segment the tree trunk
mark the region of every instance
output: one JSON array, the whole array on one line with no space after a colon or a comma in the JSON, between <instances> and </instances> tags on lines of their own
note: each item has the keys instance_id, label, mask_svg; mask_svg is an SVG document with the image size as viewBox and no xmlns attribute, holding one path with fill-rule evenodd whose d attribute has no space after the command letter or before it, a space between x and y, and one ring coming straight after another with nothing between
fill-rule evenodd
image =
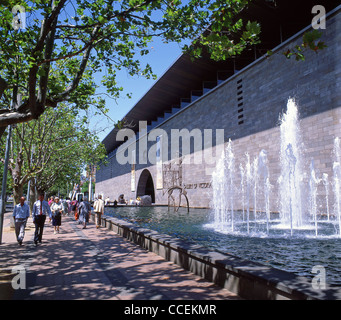
<instances>
[{"instance_id":1,"label":"tree trunk","mask_svg":"<svg viewBox=\"0 0 341 320\"><path fill-rule=\"evenodd\" d=\"M18 204L19 202L20 197L23 195L23 183L20 182L21 178L23 157L22 153L22 149L21 149L17 157L14 169L12 170L11 170L13 181L13 189L14 205Z\"/></svg>"},{"instance_id":2,"label":"tree trunk","mask_svg":"<svg viewBox=\"0 0 341 320\"><path fill-rule=\"evenodd\" d=\"M3 93L6 89L7 88L7 84L5 80L0 76L0 98L1 98Z\"/></svg>"},{"instance_id":3,"label":"tree trunk","mask_svg":"<svg viewBox=\"0 0 341 320\"><path fill-rule=\"evenodd\" d=\"M0 140L2 136L3 135L6 129L6 125L5 127L0 127Z\"/></svg>"},{"instance_id":4,"label":"tree trunk","mask_svg":"<svg viewBox=\"0 0 341 320\"><path fill-rule=\"evenodd\" d=\"M20 202L20 200L19 202L21 196L23 196L23 185L14 185L13 190L14 206Z\"/></svg>"},{"instance_id":5,"label":"tree trunk","mask_svg":"<svg viewBox=\"0 0 341 320\"><path fill-rule=\"evenodd\" d=\"M29 201L30 211L32 214L33 205L37 198L36 196L36 192L35 179L33 178L31 178L30 184L30 188L28 197Z\"/></svg>"}]
</instances>

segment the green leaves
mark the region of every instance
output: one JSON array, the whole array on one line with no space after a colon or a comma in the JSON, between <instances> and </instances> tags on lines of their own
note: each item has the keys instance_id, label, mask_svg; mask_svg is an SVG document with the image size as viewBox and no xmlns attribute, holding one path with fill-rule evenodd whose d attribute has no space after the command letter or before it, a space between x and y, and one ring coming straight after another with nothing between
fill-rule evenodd
<instances>
[{"instance_id":1,"label":"green leaves","mask_svg":"<svg viewBox=\"0 0 341 320\"><path fill-rule=\"evenodd\" d=\"M10 103L14 88L19 88L24 102L20 108L21 112L13 122L18 121L25 115L29 118L38 117L49 106L57 107L59 102L68 102L76 110L86 110L94 106L103 109L103 100L94 97L98 84L95 84L94 75L99 72L106 74L102 82L108 94L117 99L124 90L116 77L117 71L126 69L130 76L141 76L152 79L156 78L149 63L143 66L141 58L149 53L148 44L156 37L160 37L164 43L173 42L192 42L184 47L185 52L189 52L194 58L201 56L205 50L215 60L222 60L238 55L247 48L258 43L262 27L255 21L246 21L242 19L242 12L252 0L118 0L114 1L100 0L95 1L85 0L65 1L37 0L33 1L9 0L7 6L0 4L2 16L0 20L0 75L9 85L0 100L0 104L6 108ZM294 55L296 59L304 59L303 50L308 48L316 52L324 48L325 44L319 40L320 35L314 31L303 36L303 44L285 53L288 58ZM11 24L13 18L12 7L18 4L24 6L26 11L26 29L15 31ZM8 114L4 113L0 115L0 127L7 125Z\"/></svg>"},{"instance_id":2,"label":"green leaves","mask_svg":"<svg viewBox=\"0 0 341 320\"><path fill-rule=\"evenodd\" d=\"M99 23L104 24L108 21L107 20L105 17L101 16L99 16L98 19Z\"/></svg>"},{"instance_id":3,"label":"green leaves","mask_svg":"<svg viewBox=\"0 0 341 320\"><path fill-rule=\"evenodd\" d=\"M316 54L320 50L322 50L327 47L323 41L319 40L323 34L319 31L314 29L313 30L305 33L304 34L302 38L303 42L302 45L295 45L293 49L288 49L285 51L283 53L286 58L289 59L294 56L296 61L304 61L305 59L304 51L308 48L312 49Z\"/></svg>"},{"instance_id":4,"label":"green leaves","mask_svg":"<svg viewBox=\"0 0 341 320\"><path fill-rule=\"evenodd\" d=\"M246 31L244 31L242 36L243 40L247 41L250 39L257 39L261 31L261 27L260 26L257 22L253 21L255 22L248 21L246 25Z\"/></svg>"},{"instance_id":5,"label":"green leaves","mask_svg":"<svg viewBox=\"0 0 341 320\"><path fill-rule=\"evenodd\" d=\"M4 18L0 23L0 74L10 83L14 82L22 88L31 88L30 92L22 92L32 103L38 92L43 90L39 85L40 78L47 77L46 96L50 101L67 100L77 108L83 109L93 103L91 96L94 92L95 85L92 79L96 72L106 72L103 82L109 94L117 98L122 89L116 78L116 70L126 69L131 76L143 76L147 78L156 78L149 64L142 66L140 57L147 55L149 42L155 37L162 37L164 42L174 41L179 42L185 39L193 39L195 43L201 33L211 25L212 32L199 40L200 45L191 47L193 54L199 56L202 50L200 46L207 45L214 59L222 59L240 52L255 38L258 31L256 24L250 22L245 26L241 44L228 34L231 30L235 35L243 26L242 21L233 18L249 1L233 0L226 1L191 0L184 2L177 0L156 1L142 0L99 1L78 0L71 4L66 2L56 16L56 27L48 26L55 34L52 39L43 31L53 12L50 0L22 1L27 11L27 27L25 31L13 32L10 22L13 17L10 8L2 7ZM52 56L46 59L47 46L53 47ZM13 76L14 68L19 75L14 81ZM19 59L19 64L14 64L13 56ZM63 1L54 2L56 8ZM40 38L45 34L47 38ZM45 24L41 23L44 17ZM13 5L18 3L13 0Z\"/></svg>"},{"instance_id":6,"label":"green leaves","mask_svg":"<svg viewBox=\"0 0 341 320\"><path fill-rule=\"evenodd\" d=\"M64 105L60 105L59 110L49 109L39 119L23 124L18 125L13 133L12 144L12 153L11 157L18 168L20 164L20 170L13 170L17 182L16 187L22 187L32 177L36 178L39 187L43 190L47 190L56 184L69 182L67 180L73 173L78 172L89 163L93 163L95 155L100 159L104 159L105 155L105 151L94 134L88 130L88 119L85 117L80 117L71 106Z\"/></svg>"},{"instance_id":7,"label":"green leaves","mask_svg":"<svg viewBox=\"0 0 341 320\"><path fill-rule=\"evenodd\" d=\"M310 32L306 32L303 36L303 45L301 45L305 48L309 47L312 50L316 52L319 50L321 50L326 47L325 43L319 40L321 38L322 34L322 33L315 29Z\"/></svg>"}]
</instances>

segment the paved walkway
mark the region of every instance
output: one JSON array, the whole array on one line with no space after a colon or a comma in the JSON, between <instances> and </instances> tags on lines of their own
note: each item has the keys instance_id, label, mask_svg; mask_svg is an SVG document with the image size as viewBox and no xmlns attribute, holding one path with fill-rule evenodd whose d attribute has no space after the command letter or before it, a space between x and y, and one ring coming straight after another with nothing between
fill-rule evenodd
<instances>
[{"instance_id":1,"label":"paved walkway","mask_svg":"<svg viewBox=\"0 0 341 320\"><path fill-rule=\"evenodd\" d=\"M4 228L2 242L0 246L0 299L65 299L69 300L78 299L88 299L101 300L105 299L122 300L175 300L179 299L200 300L239 299L236 295L225 289L220 288L188 272L155 254L147 251L106 229L96 229L94 224L90 223L87 229L83 229L70 217L64 217L59 234L54 235L53 228L50 223L46 220L42 244L35 247L33 240L34 226L30 217L27 224L25 237L23 245L19 246L16 241L14 230L10 228L9 218L12 213L6 213L4 219ZM19 271L14 274L12 267L23 266L22 270L25 274L26 283L21 281ZM14 279L18 284L25 285L26 289L13 289Z\"/></svg>"}]
</instances>

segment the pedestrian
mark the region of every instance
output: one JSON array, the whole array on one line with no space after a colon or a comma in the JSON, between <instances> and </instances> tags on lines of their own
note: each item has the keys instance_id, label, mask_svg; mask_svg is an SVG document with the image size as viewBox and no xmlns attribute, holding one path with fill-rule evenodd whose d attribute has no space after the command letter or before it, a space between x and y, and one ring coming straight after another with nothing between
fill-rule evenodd
<instances>
[{"instance_id":1,"label":"pedestrian","mask_svg":"<svg viewBox=\"0 0 341 320\"><path fill-rule=\"evenodd\" d=\"M101 224L101 217L103 213L104 215L104 202L101 195L98 195L98 199L94 202L94 208L96 223L96 227L97 229L100 228Z\"/></svg>"},{"instance_id":2,"label":"pedestrian","mask_svg":"<svg viewBox=\"0 0 341 320\"><path fill-rule=\"evenodd\" d=\"M54 202L54 198L55 197L51 196L48 202L48 204L51 208L51 206Z\"/></svg>"},{"instance_id":3,"label":"pedestrian","mask_svg":"<svg viewBox=\"0 0 341 320\"><path fill-rule=\"evenodd\" d=\"M61 202L63 206L63 215L65 216L67 214L68 210L68 205L66 201L66 199L62 199Z\"/></svg>"},{"instance_id":4,"label":"pedestrian","mask_svg":"<svg viewBox=\"0 0 341 320\"><path fill-rule=\"evenodd\" d=\"M76 221L77 219L78 221L78 203L76 199L72 201L71 204L71 215L74 215Z\"/></svg>"},{"instance_id":5,"label":"pedestrian","mask_svg":"<svg viewBox=\"0 0 341 320\"><path fill-rule=\"evenodd\" d=\"M64 210L63 204L59 201L59 197L55 197L54 202L51 206L51 212L52 224L54 227L54 234L59 233L59 227L61 226L61 222L62 214Z\"/></svg>"},{"instance_id":6,"label":"pedestrian","mask_svg":"<svg viewBox=\"0 0 341 320\"><path fill-rule=\"evenodd\" d=\"M17 240L19 245L22 245L25 233L25 229L28 217L29 217L30 213L29 207L27 203L25 203L26 197L22 196L19 203L14 207L13 216L15 223L15 232Z\"/></svg>"},{"instance_id":7,"label":"pedestrian","mask_svg":"<svg viewBox=\"0 0 341 320\"><path fill-rule=\"evenodd\" d=\"M66 215L69 216L71 212L71 201L69 197L66 198L67 207L67 211Z\"/></svg>"},{"instance_id":8,"label":"pedestrian","mask_svg":"<svg viewBox=\"0 0 341 320\"><path fill-rule=\"evenodd\" d=\"M86 229L86 225L89 221L89 216L91 212L91 206L89 202L87 201L87 197L84 197L84 199L80 204L78 208L79 212L79 218L80 220L83 224L83 229Z\"/></svg>"},{"instance_id":9,"label":"pedestrian","mask_svg":"<svg viewBox=\"0 0 341 320\"><path fill-rule=\"evenodd\" d=\"M32 213L33 223L35 224L35 228L34 241L35 245L42 242L42 238L44 226L46 218L47 215L51 216L51 211L47 201L44 200L44 193L40 193L39 196L38 200L34 203Z\"/></svg>"}]
</instances>

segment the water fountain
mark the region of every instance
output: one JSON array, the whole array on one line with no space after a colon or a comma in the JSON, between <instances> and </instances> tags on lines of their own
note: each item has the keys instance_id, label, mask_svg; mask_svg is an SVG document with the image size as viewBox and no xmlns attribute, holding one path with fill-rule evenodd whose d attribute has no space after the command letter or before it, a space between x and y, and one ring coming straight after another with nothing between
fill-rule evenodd
<instances>
[{"instance_id":1,"label":"water fountain","mask_svg":"<svg viewBox=\"0 0 341 320\"><path fill-rule=\"evenodd\" d=\"M251 174L251 166L249 154L246 154L247 161L246 164L246 174L247 192L247 197L246 195L247 201L247 232L249 235L250 231L250 193L252 177Z\"/></svg>"},{"instance_id":2,"label":"water fountain","mask_svg":"<svg viewBox=\"0 0 341 320\"><path fill-rule=\"evenodd\" d=\"M327 172L322 175L322 179L325 190L325 198L326 212L328 221L330 221L330 217L329 202L329 180Z\"/></svg>"},{"instance_id":3,"label":"water fountain","mask_svg":"<svg viewBox=\"0 0 341 320\"><path fill-rule=\"evenodd\" d=\"M341 191L340 187L341 181L341 166L340 168L341 160L341 153L340 140L337 136L334 141L334 157L335 161L333 164L334 187L335 199L334 209L338 222L338 229L340 237L341 235L341 205L340 200L341 202L340 195Z\"/></svg>"},{"instance_id":4,"label":"water fountain","mask_svg":"<svg viewBox=\"0 0 341 320\"><path fill-rule=\"evenodd\" d=\"M273 267L309 277L313 276L312 269L316 266L325 266L328 277L328 284L340 286L341 254L341 151L339 138L335 138L333 152L330 156L333 167L328 174L318 170L317 162L305 156L303 143L300 132L297 108L293 100L288 100L288 111L281 117L280 136L278 143L279 155L269 154L265 149L237 156L232 140L228 141L226 148L217 162L212 178L212 209L191 209L189 215L186 210L170 213L162 207L141 208L130 207L112 208L111 214L152 230L185 240L195 245L199 244L212 250L230 254ZM273 169L278 163L278 168Z\"/></svg>"},{"instance_id":5,"label":"water fountain","mask_svg":"<svg viewBox=\"0 0 341 320\"><path fill-rule=\"evenodd\" d=\"M254 158L253 164L252 165L253 190L253 194L254 206L253 205L254 211L254 220L257 221L257 203L258 185L258 158Z\"/></svg>"},{"instance_id":6,"label":"water fountain","mask_svg":"<svg viewBox=\"0 0 341 320\"><path fill-rule=\"evenodd\" d=\"M335 212L335 216L337 217L338 223L338 230L340 237L341 235L341 209L340 196L341 188L340 190L341 180L341 172L340 163L338 162L334 162L333 168L334 176L334 182L335 202L334 208Z\"/></svg>"},{"instance_id":7,"label":"water fountain","mask_svg":"<svg viewBox=\"0 0 341 320\"><path fill-rule=\"evenodd\" d=\"M245 185L244 181L245 177L245 172L244 168L242 164L240 164L239 169L240 167L240 172L241 180L240 185L241 189L241 193L242 209L242 216L244 222L245 220L245 194L244 196L245 190Z\"/></svg>"},{"instance_id":8,"label":"water fountain","mask_svg":"<svg viewBox=\"0 0 341 320\"><path fill-rule=\"evenodd\" d=\"M266 150L261 150L258 156L251 160L249 154L245 154L246 162L239 164L239 174L235 170L236 166L232 140L228 142L226 149L218 163L212 179L214 212L216 212L213 225L222 232L230 234L260 236L300 236L312 235L316 237L335 236L341 236L341 201L340 197L341 179L341 150L339 138L335 138L333 155L335 159L333 173L334 209L334 216L329 215L329 189L328 174L325 173L319 178L315 168L314 159L311 159L309 172L304 172L304 146L302 140L297 105L293 99L288 99L287 110L280 119L280 175L277 180L278 186L279 218L273 218L270 209L270 192L272 187L270 181L268 165L268 155ZM320 212L317 201L319 196L318 189L322 183L325 191L325 212ZM234 210L237 201L241 202L242 213ZM329 224L329 227L320 228L320 224ZM239 193L236 193L237 185L241 186ZM327 219L322 218L326 215Z\"/></svg>"},{"instance_id":9,"label":"water fountain","mask_svg":"<svg viewBox=\"0 0 341 320\"><path fill-rule=\"evenodd\" d=\"M213 198L216 199L213 203L215 215L214 218L216 228L223 230L226 228L230 228L234 231L234 174L235 170L234 165L234 155L232 149L232 141L230 140L225 151L217 163L217 170L213 173L212 177L213 189Z\"/></svg>"},{"instance_id":10,"label":"water fountain","mask_svg":"<svg viewBox=\"0 0 341 320\"><path fill-rule=\"evenodd\" d=\"M235 170L234 163L234 155L232 149L232 142L233 141L229 140L226 150L226 175L228 186L228 190L230 214L231 228L233 232L234 230L234 174Z\"/></svg>"},{"instance_id":11,"label":"water fountain","mask_svg":"<svg viewBox=\"0 0 341 320\"><path fill-rule=\"evenodd\" d=\"M317 197L317 186L320 182L320 179L317 178L314 166L314 162L312 159L310 167L310 172L311 172L309 185L310 187L310 212L314 222L315 234L316 237L318 235L317 220L317 205L316 201Z\"/></svg>"},{"instance_id":12,"label":"water fountain","mask_svg":"<svg viewBox=\"0 0 341 320\"><path fill-rule=\"evenodd\" d=\"M212 203L214 211L214 217L215 229L223 230L224 226L226 223L226 214L227 210L226 205L226 198L224 194L224 190L226 190L225 167L225 154L223 151L221 158L217 162L215 171L212 175L212 184L214 185L213 190L213 199L216 200Z\"/></svg>"},{"instance_id":13,"label":"water fountain","mask_svg":"<svg viewBox=\"0 0 341 320\"><path fill-rule=\"evenodd\" d=\"M268 163L267 154L266 150L262 149L259 155L258 167L258 171L260 179L263 181L264 199L265 208L266 222L266 226L267 234L269 234L270 211L270 190L271 186L269 176Z\"/></svg>"},{"instance_id":14,"label":"water fountain","mask_svg":"<svg viewBox=\"0 0 341 320\"><path fill-rule=\"evenodd\" d=\"M289 99L287 106L287 111L283 116L281 120L280 131L281 140L280 143L281 147L280 152L280 160L281 176L279 189L280 195L280 215L282 223L286 225L290 225L290 230L292 235L294 228L299 228L303 226L303 220L302 199L301 195L303 175L302 170L302 162L301 158L302 154L302 146L297 107L292 99Z\"/></svg>"}]
</instances>

